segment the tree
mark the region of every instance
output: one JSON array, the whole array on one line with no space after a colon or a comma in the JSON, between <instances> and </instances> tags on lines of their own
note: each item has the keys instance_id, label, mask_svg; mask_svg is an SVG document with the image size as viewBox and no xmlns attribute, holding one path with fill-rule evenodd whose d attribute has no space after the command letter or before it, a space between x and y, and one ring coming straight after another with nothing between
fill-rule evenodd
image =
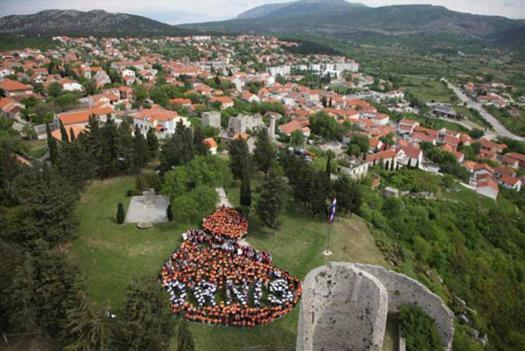
<instances>
[{"instance_id":1,"label":"tree","mask_svg":"<svg viewBox=\"0 0 525 351\"><path fill-rule=\"evenodd\" d=\"M193 148L195 152L196 155L207 155L208 153L208 148L206 145L205 146L203 133L201 128L197 126L197 127L194 128L193 133Z\"/></svg>"},{"instance_id":2,"label":"tree","mask_svg":"<svg viewBox=\"0 0 525 351\"><path fill-rule=\"evenodd\" d=\"M136 152L134 146L134 139L131 133L131 126L125 119L117 128L116 135L117 163L118 169L125 172L132 171L137 171L139 167L136 164Z\"/></svg>"},{"instance_id":3,"label":"tree","mask_svg":"<svg viewBox=\"0 0 525 351\"><path fill-rule=\"evenodd\" d=\"M358 156L364 153L368 152L370 146L369 144L369 140L367 136L362 134L355 134L357 133L353 134L348 145L348 149L347 153L352 156Z\"/></svg>"},{"instance_id":4,"label":"tree","mask_svg":"<svg viewBox=\"0 0 525 351\"><path fill-rule=\"evenodd\" d=\"M57 144L55 139L52 135L49 125L50 124L46 124L47 144L48 145L49 157L51 164L55 165L56 163L58 152Z\"/></svg>"},{"instance_id":5,"label":"tree","mask_svg":"<svg viewBox=\"0 0 525 351\"><path fill-rule=\"evenodd\" d=\"M307 174L308 178L308 187L303 189L308 195L308 203L310 210L313 214L319 214L326 210L326 200L328 196L330 189L330 180L326 177L326 173L322 171L316 171L309 167L308 168Z\"/></svg>"},{"instance_id":6,"label":"tree","mask_svg":"<svg viewBox=\"0 0 525 351\"><path fill-rule=\"evenodd\" d=\"M240 204L247 209L251 207L251 183L250 178L247 174L243 173L243 176L241 180L240 195Z\"/></svg>"},{"instance_id":7,"label":"tree","mask_svg":"<svg viewBox=\"0 0 525 351\"><path fill-rule=\"evenodd\" d=\"M167 214L166 212L167 217L170 222L174 220L173 219L174 217L171 203L170 203L167 208Z\"/></svg>"},{"instance_id":8,"label":"tree","mask_svg":"<svg viewBox=\"0 0 525 351\"><path fill-rule=\"evenodd\" d=\"M61 139L62 143L68 143L69 141L69 136L65 127L63 123L60 120L60 129Z\"/></svg>"},{"instance_id":9,"label":"tree","mask_svg":"<svg viewBox=\"0 0 525 351\"><path fill-rule=\"evenodd\" d=\"M179 323L177 334L177 344L176 351L194 351L195 347L192 335L188 328L186 320L182 318Z\"/></svg>"},{"instance_id":10,"label":"tree","mask_svg":"<svg viewBox=\"0 0 525 351\"><path fill-rule=\"evenodd\" d=\"M165 291L156 280L144 278L140 280L134 280L127 288L122 315L121 331L122 335L121 343L129 350L137 351L142 350L167 350L170 339L175 329L174 321L170 307L170 301Z\"/></svg>"},{"instance_id":11,"label":"tree","mask_svg":"<svg viewBox=\"0 0 525 351\"><path fill-rule=\"evenodd\" d=\"M265 178L261 186L260 193L256 206L256 213L266 226L276 229L280 226L279 216L284 206L286 185L282 178L274 171L270 170L269 174L265 176Z\"/></svg>"},{"instance_id":12,"label":"tree","mask_svg":"<svg viewBox=\"0 0 525 351\"><path fill-rule=\"evenodd\" d=\"M399 315L401 333L406 340L407 351L437 351L443 349L443 344L433 320L421 310L421 308L417 306L407 305L402 305L400 309L400 317Z\"/></svg>"},{"instance_id":13,"label":"tree","mask_svg":"<svg viewBox=\"0 0 525 351\"><path fill-rule=\"evenodd\" d=\"M13 214L5 217L10 219L5 224L3 228L6 235L12 240L32 247L37 239L42 239L52 246L71 240L76 229L76 222L72 214L75 209L77 194L70 184L57 173L55 169L45 166L41 169L26 167L21 169L17 177L11 181L9 195L13 200L15 206L9 209Z\"/></svg>"},{"instance_id":14,"label":"tree","mask_svg":"<svg viewBox=\"0 0 525 351\"><path fill-rule=\"evenodd\" d=\"M235 179L241 179L243 172L245 164L250 162L250 157L247 142L240 138L232 141L229 146L230 166L233 175Z\"/></svg>"},{"instance_id":15,"label":"tree","mask_svg":"<svg viewBox=\"0 0 525 351\"><path fill-rule=\"evenodd\" d=\"M302 133L298 130L296 130L292 132L290 136L290 145L294 147L302 147L304 144L305 138Z\"/></svg>"},{"instance_id":16,"label":"tree","mask_svg":"<svg viewBox=\"0 0 525 351\"><path fill-rule=\"evenodd\" d=\"M76 139L76 138L73 128L71 127L69 131L69 139L71 143L74 143Z\"/></svg>"},{"instance_id":17,"label":"tree","mask_svg":"<svg viewBox=\"0 0 525 351\"><path fill-rule=\"evenodd\" d=\"M255 143L255 150L253 158L258 169L266 174L270 169L275 156L275 153L273 147L269 138L267 129L263 128L257 133L257 137Z\"/></svg>"},{"instance_id":18,"label":"tree","mask_svg":"<svg viewBox=\"0 0 525 351\"><path fill-rule=\"evenodd\" d=\"M134 165L137 169L143 168L150 160L150 150L148 144L140 130L136 127L133 141Z\"/></svg>"},{"instance_id":19,"label":"tree","mask_svg":"<svg viewBox=\"0 0 525 351\"><path fill-rule=\"evenodd\" d=\"M82 190L86 182L95 175L95 171L92 159L90 156L89 151L84 148L81 142L77 141L74 141L70 143L62 144L55 165L60 175L78 190Z\"/></svg>"},{"instance_id":20,"label":"tree","mask_svg":"<svg viewBox=\"0 0 525 351\"><path fill-rule=\"evenodd\" d=\"M174 135L165 142L162 148L160 157L161 165L161 172L164 173L172 169L173 167L186 164L194 158L193 136L191 129L183 125L181 121L177 125Z\"/></svg>"},{"instance_id":21,"label":"tree","mask_svg":"<svg viewBox=\"0 0 525 351\"><path fill-rule=\"evenodd\" d=\"M116 218L118 224L120 224L124 223L125 217L125 212L123 204L120 202L119 202L117 207Z\"/></svg>"},{"instance_id":22,"label":"tree","mask_svg":"<svg viewBox=\"0 0 525 351\"><path fill-rule=\"evenodd\" d=\"M64 339L67 344L64 350L108 350L111 337L111 330L108 325L108 323L103 311L99 310L89 302L85 291L85 287L80 278L77 278L72 287L66 300L66 320L64 328Z\"/></svg>"},{"instance_id":23,"label":"tree","mask_svg":"<svg viewBox=\"0 0 525 351\"><path fill-rule=\"evenodd\" d=\"M155 134L154 129L150 128L147 133L146 137L148 146L150 153L150 159L155 159L157 156L159 148L159 144L157 136Z\"/></svg>"},{"instance_id":24,"label":"tree","mask_svg":"<svg viewBox=\"0 0 525 351\"><path fill-rule=\"evenodd\" d=\"M337 200L337 206L341 213L349 214L355 213L358 211L362 203L362 197L361 192L359 186L356 182L352 181L346 176L342 176L335 181L333 189Z\"/></svg>"},{"instance_id":25,"label":"tree","mask_svg":"<svg viewBox=\"0 0 525 351\"><path fill-rule=\"evenodd\" d=\"M7 304L8 308L9 324L12 330L17 331L27 331L38 332L39 328L37 311L34 304L34 298L33 294L36 288L35 275L32 258L28 255L21 266L16 268L14 277L8 292L8 299Z\"/></svg>"}]
</instances>

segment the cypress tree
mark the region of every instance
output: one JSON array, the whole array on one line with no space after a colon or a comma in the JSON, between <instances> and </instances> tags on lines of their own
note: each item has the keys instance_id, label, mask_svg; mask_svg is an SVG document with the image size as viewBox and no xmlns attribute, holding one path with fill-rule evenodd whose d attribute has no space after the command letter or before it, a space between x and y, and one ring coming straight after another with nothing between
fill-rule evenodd
<instances>
[{"instance_id":1,"label":"cypress tree","mask_svg":"<svg viewBox=\"0 0 525 351\"><path fill-rule=\"evenodd\" d=\"M177 344L176 351L195 351L195 346L193 338L187 324L186 319L182 318L179 323L177 335Z\"/></svg>"},{"instance_id":2,"label":"cypress tree","mask_svg":"<svg viewBox=\"0 0 525 351\"><path fill-rule=\"evenodd\" d=\"M116 219L118 224L120 224L124 223L125 217L125 212L123 204L120 202L119 201L117 208Z\"/></svg>"},{"instance_id":3,"label":"cypress tree","mask_svg":"<svg viewBox=\"0 0 525 351\"><path fill-rule=\"evenodd\" d=\"M328 153L328 156L326 164L325 171L326 174L328 179L330 179L331 173L331 166L332 154L330 153Z\"/></svg>"},{"instance_id":4,"label":"cypress tree","mask_svg":"<svg viewBox=\"0 0 525 351\"><path fill-rule=\"evenodd\" d=\"M47 141L49 153L49 157L51 164L55 165L57 160L58 152L57 143L54 137L52 136L49 124L46 124L46 127Z\"/></svg>"},{"instance_id":5,"label":"cypress tree","mask_svg":"<svg viewBox=\"0 0 525 351\"><path fill-rule=\"evenodd\" d=\"M76 139L73 128L70 128L69 133L69 139L71 143L74 143Z\"/></svg>"},{"instance_id":6,"label":"cypress tree","mask_svg":"<svg viewBox=\"0 0 525 351\"><path fill-rule=\"evenodd\" d=\"M230 143L229 147L230 163L230 167L233 175L235 179L241 179L243 175L243 168L245 164L249 162L250 157L247 143L243 140L239 138L239 139L234 140Z\"/></svg>"},{"instance_id":7,"label":"cypress tree","mask_svg":"<svg viewBox=\"0 0 525 351\"><path fill-rule=\"evenodd\" d=\"M167 217L170 222L173 221L173 217L174 217L173 215L172 206L170 203L167 208Z\"/></svg>"},{"instance_id":8,"label":"cypress tree","mask_svg":"<svg viewBox=\"0 0 525 351\"><path fill-rule=\"evenodd\" d=\"M135 130L135 135L133 141L134 165L138 169L142 168L149 162L150 158L150 151L147 142L142 134L137 127Z\"/></svg>"},{"instance_id":9,"label":"cypress tree","mask_svg":"<svg viewBox=\"0 0 525 351\"><path fill-rule=\"evenodd\" d=\"M159 145L158 139L154 132L154 130L150 128L147 133L147 142L150 154L150 159L154 159L156 158L158 153Z\"/></svg>"},{"instance_id":10,"label":"cypress tree","mask_svg":"<svg viewBox=\"0 0 525 351\"><path fill-rule=\"evenodd\" d=\"M269 174L265 177L256 206L256 213L266 226L276 229L280 226L279 217L284 205L285 184L281 177L272 170L271 170Z\"/></svg>"},{"instance_id":11,"label":"cypress tree","mask_svg":"<svg viewBox=\"0 0 525 351\"><path fill-rule=\"evenodd\" d=\"M255 149L253 158L258 169L263 172L267 174L270 169L275 155L274 150L269 138L267 129L262 129L257 133L257 138L255 144Z\"/></svg>"},{"instance_id":12,"label":"cypress tree","mask_svg":"<svg viewBox=\"0 0 525 351\"><path fill-rule=\"evenodd\" d=\"M252 194L251 196L250 163L250 159L246 156L242 161L242 174L241 178L240 197L240 202L241 206L248 210L251 206Z\"/></svg>"},{"instance_id":13,"label":"cypress tree","mask_svg":"<svg viewBox=\"0 0 525 351\"><path fill-rule=\"evenodd\" d=\"M204 138L201 127L195 127L193 131L193 147L196 155L207 155L208 153L208 149L206 145L204 143Z\"/></svg>"},{"instance_id":14,"label":"cypress tree","mask_svg":"<svg viewBox=\"0 0 525 351\"><path fill-rule=\"evenodd\" d=\"M64 143L68 143L69 141L69 137L65 127L63 123L60 120L60 127L61 141Z\"/></svg>"}]
</instances>

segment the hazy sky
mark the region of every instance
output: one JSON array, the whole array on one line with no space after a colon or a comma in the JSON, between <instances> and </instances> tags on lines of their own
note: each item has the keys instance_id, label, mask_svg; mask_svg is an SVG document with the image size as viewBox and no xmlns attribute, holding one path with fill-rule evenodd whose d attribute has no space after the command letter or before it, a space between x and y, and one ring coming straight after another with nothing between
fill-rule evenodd
<instances>
[{"instance_id":1,"label":"hazy sky","mask_svg":"<svg viewBox=\"0 0 525 351\"><path fill-rule=\"evenodd\" d=\"M57 8L62 9L77 9L81 10L102 9L112 12L122 12L142 15L172 24L179 23L229 19L246 10L265 3L288 2L292 0L147 0L5 0L0 0L0 17L9 14L22 14L33 13L43 9ZM458 11L491 15L500 15L512 18L525 18L525 0L364 0L357 1L369 6L377 6L424 3L445 6L450 9Z\"/></svg>"}]
</instances>

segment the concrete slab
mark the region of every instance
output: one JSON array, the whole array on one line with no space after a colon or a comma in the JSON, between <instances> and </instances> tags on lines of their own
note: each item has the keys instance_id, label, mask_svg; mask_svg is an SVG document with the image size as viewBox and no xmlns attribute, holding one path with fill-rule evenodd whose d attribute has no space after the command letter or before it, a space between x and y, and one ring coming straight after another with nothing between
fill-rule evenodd
<instances>
[{"instance_id":1,"label":"concrete slab","mask_svg":"<svg viewBox=\"0 0 525 351\"><path fill-rule=\"evenodd\" d=\"M155 194L153 203L146 203L143 196L138 196L132 197L128 209L125 220L125 223L139 223L143 222L158 223L163 223L168 222L167 213L167 208L169 204L169 198Z\"/></svg>"}]
</instances>

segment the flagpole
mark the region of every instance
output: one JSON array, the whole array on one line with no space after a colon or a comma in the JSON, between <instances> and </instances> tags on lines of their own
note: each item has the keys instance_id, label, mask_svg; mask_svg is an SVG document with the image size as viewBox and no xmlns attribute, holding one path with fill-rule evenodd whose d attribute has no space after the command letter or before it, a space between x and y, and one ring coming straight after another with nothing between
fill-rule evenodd
<instances>
[{"instance_id":1,"label":"flagpole","mask_svg":"<svg viewBox=\"0 0 525 351\"><path fill-rule=\"evenodd\" d=\"M327 242L326 247L323 253L323 255L328 256L332 255L332 252L330 250L330 245L331 235L333 223L335 219L336 205L336 199L335 196L329 209L329 228Z\"/></svg>"},{"instance_id":2,"label":"flagpole","mask_svg":"<svg viewBox=\"0 0 525 351\"><path fill-rule=\"evenodd\" d=\"M333 223L330 223L329 226L328 237L325 252L324 250L323 255L328 256L332 255L332 251L330 251L330 242L332 229Z\"/></svg>"}]
</instances>

